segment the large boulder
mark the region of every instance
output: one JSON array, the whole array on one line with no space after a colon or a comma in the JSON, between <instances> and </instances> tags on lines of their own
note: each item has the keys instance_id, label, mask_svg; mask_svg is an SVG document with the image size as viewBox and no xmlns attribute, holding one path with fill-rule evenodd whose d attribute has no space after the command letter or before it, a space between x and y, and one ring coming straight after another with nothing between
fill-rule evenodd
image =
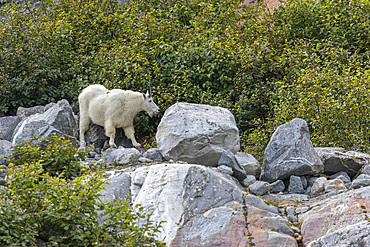
<instances>
[{"instance_id":1,"label":"large boulder","mask_svg":"<svg viewBox=\"0 0 370 247\"><path fill-rule=\"evenodd\" d=\"M112 175L106 190L101 192L101 200L107 200L124 199L127 195L132 194L131 201L135 204L139 204L147 210L153 209L151 220L156 224L165 220L157 239L164 242L168 246L248 246L248 244L262 243L272 246L297 246L292 236L293 231L289 229L288 221L278 214L277 208L267 204L259 197L246 193L234 179L227 175L221 173L212 168L199 165L172 163L165 163L148 166L137 167L134 171L129 170L125 172L119 171L117 175ZM245 233L249 231L250 237ZM270 238L265 236L275 236Z\"/></svg>"},{"instance_id":2,"label":"large boulder","mask_svg":"<svg viewBox=\"0 0 370 247\"><path fill-rule=\"evenodd\" d=\"M0 140L4 140L11 141L12 136L15 129L18 124L21 120L22 119L16 116L8 116L6 117L0 117Z\"/></svg>"},{"instance_id":3,"label":"large boulder","mask_svg":"<svg viewBox=\"0 0 370 247\"><path fill-rule=\"evenodd\" d=\"M11 148L13 144L9 141L5 140L0 140L0 165L6 164L5 159L11 156L12 152Z\"/></svg>"},{"instance_id":4,"label":"large boulder","mask_svg":"<svg viewBox=\"0 0 370 247\"><path fill-rule=\"evenodd\" d=\"M260 179L271 182L288 179L291 175L301 176L322 174L324 170L324 166L322 162L315 152L310 138L307 123L302 119L296 118L291 121L278 127L271 138L270 142L269 142L265 151Z\"/></svg>"},{"instance_id":5,"label":"large boulder","mask_svg":"<svg viewBox=\"0 0 370 247\"><path fill-rule=\"evenodd\" d=\"M158 147L165 159L169 160L182 161L195 164L199 164L209 166L217 166L219 160L223 151L228 150L235 154L239 149L239 132L233 115L227 109L219 107L197 104L181 103L177 103L167 109L158 127L156 136Z\"/></svg>"},{"instance_id":6,"label":"large boulder","mask_svg":"<svg viewBox=\"0 0 370 247\"><path fill-rule=\"evenodd\" d=\"M71 137L77 136L77 128L76 121L72 109L67 100L62 100L57 103L52 103L45 106L45 112L41 113L37 113L26 118L18 124L13 134L12 139L12 144L23 143L26 139L30 139L34 136L40 136L41 138L45 138L51 136L55 134L59 136L65 135Z\"/></svg>"},{"instance_id":7,"label":"large boulder","mask_svg":"<svg viewBox=\"0 0 370 247\"><path fill-rule=\"evenodd\" d=\"M315 151L318 155L322 161L324 165L324 173L327 175L331 175L340 172L346 172L350 177L354 177L359 171L363 166L370 164L370 155L368 154L358 152L354 151L350 151L346 152L343 148L326 147L324 148L315 148Z\"/></svg>"}]
</instances>

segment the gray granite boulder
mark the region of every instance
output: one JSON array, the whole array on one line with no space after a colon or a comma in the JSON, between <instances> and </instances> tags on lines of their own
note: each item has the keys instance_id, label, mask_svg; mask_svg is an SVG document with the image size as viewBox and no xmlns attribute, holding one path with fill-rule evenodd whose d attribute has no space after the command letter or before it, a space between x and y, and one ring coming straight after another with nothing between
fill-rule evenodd
<instances>
[{"instance_id":1,"label":"gray granite boulder","mask_svg":"<svg viewBox=\"0 0 370 247\"><path fill-rule=\"evenodd\" d=\"M32 115L39 114L41 114L45 112L45 106L35 106L33 107L26 108L24 107L19 107L17 110L17 111L16 115L22 119L23 120L27 118Z\"/></svg>"},{"instance_id":2,"label":"gray granite boulder","mask_svg":"<svg viewBox=\"0 0 370 247\"><path fill-rule=\"evenodd\" d=\"M73 114L72 109L67 100L62 100L57 103L52 103L45 106L45 112L32 115L26 118L18 124L13 134L12 139L12 143L15 144L19 142L24 143L25 139L30 139L34 136L40 136L41 138L45 138L51 136L55 134L59 136L65 135L71 137L75 137L77 132L77 123Z\"/></svg>"},{"instance_id":3,"label":"gray granite boulder","mask_svg":"<svg viewBox=\"0 0 370 247\"><path fill-rule=\"evenodd\" d=\"M0 140L0 165L6 164L5 159L10 157L12 153L11 148L13 144L9 141L5 140Z\"/></svg>"},{"instance_id":4,"label":"gray granite boulder","mask_svg":"<svg viewBox=\"0 0 370 247\"><path fill-rule=\"evenodd\" d=\"M271 205L267 205L261 198L245 192L234 179L218 172L213 168L197 165L174 163L164 163L155 165L139 167L133 170L120 171L109 171L111 174L107 190L101 192L101 200L123 199L130 192L132 196L131 201L135 204L139 204L146 210L153 209L151 220L156 224L161 221L165 221L158 236L158 240L165 242L167 246L231 246L237 246L242 247L263 242L265 246L298 246L292 236L293 232L289 227L289 222L278 214L277 208Z\"/></svg>"},{"instance_id":5,"label":"gray granite boulder","mask_svg":"<svg viewBox=\"0 0 370 247\"><path fill-rule=\"evenodd\" d=\"M15 129L18 124L21 120L22 119L16 116L7 116L5 117L0 117L0 140L4 140L11 141L12 136Z\"/></svg>"},{"instance_id":6,"label":"gray granite boulder","mask_svg":"<svg viewBox=\"0 0 370 247\"><path fill-rule=\"evenodd\" d=\"M158 148L165 159L169 160L182 161L194 164L199 164L209 166L217 166L220 158L223 151L229 150L235 155L239 149L239 132L233 115L227 109L219 107L198 104L180 103L176 103L167 109L158 127L156 136Z\"/></svg>"},{"instance_id":7,"label":"gray granite boulder","mask_svg":"<svg viewBox=\"0 0 370 247\"><path fill-rule=\"evenodd\" d=\"M315 152L309 135L307 124L303 119L296 118L291 121L278 127L271 138L264 153L264 157L260 179L266 181L271 182L288 179L291 175L300 176L308 175L313 176L321 173L325 170L322 162Z\"/></svg>"}]
</instances>

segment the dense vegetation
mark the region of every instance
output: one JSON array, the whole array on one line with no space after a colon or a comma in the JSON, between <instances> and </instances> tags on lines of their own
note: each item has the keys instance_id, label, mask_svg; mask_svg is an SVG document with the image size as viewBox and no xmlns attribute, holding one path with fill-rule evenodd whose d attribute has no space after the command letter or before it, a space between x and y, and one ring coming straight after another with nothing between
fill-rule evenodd
<instances>
[{"instance_id":1,"label":"dense vegetation","mask_svg":"<svg viewBox=\"0 0 370 247\"><path fill-rule=\"evenodd\" d=\"M5 185L0 187L0 246L123 246L127 247L150 246L163 246L154 238L161 227L150 220L151 212L138 205L134 205L128 200L109 202L104 202L99 199L100 192L104 189L104 183L106 179L106 175L101 167L95 167L91 169L77 165L78 158L84 159L83 152L78 152L71 142L55 136L36 144L30 141L26 146L18 145L14 147L15 152L9 159L10 163L7 169L8 178ZM103 211L105 216L102 220L99 216Z\"/></svg>"},{"instance_id":2,"label":"dense vegetation","mask_svg":"<svg viewBox=\"0 0 370 247\"><path fill-rule=\"evenodd\" d=\"M57 1L43 0L39 9L31 10L25 6L8 5L2 8L0 34L0 88L1 100L0 111L13 115L18 106L28 106L43 104L65 98L75 103L78 93L89 84L98 83L111 88L128 89L145 92L148 86L152 86L155 100L162 110L179 101L217 105L228 108L235 115L240 132L242 148L260 158L273 130L279 125L298 116L308 121L314 145L322 146L327 145L367 151L369 146L369 82L370 4L368 0L287 0L283 5L273 11L266 9L262 1L254 6L240 6L237 0L171 0L130 1L131 5L118 5L115 1L81 0ZM136 120L136 130L140 139L153 135L161 116L152 119L141 113Z\"/></svg>"}]
</instances>

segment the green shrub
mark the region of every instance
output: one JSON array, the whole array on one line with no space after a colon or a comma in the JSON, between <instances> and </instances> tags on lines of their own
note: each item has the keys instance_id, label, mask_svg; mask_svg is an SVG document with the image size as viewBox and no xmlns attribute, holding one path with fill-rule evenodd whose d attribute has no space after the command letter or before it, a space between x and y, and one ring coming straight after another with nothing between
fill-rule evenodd
<instances>
[{"instance_id":1,"label":"green shrub","mask_svg":"<svg viewBox=\"0 0 370 247\"><path fill-rule=\"evenodd\" d=\"M160 228L150 220L151 212L145 212L140 205L133 207L128 201L117 201L113 204L108 202L100 202L98 198L103 187L105 177L104 172L98 169L94 171L85 171L83 175L71 181L63 178L62 174L52 177L44 171L40 162L33 162L19 166L9 165L7 182L6 187L0 187L0 244L4 245L31 246L108 246L157 246L161 244L153 239ZM108 217L101 224L98 214L103 209ZM138 225L139 219L145 223Z\"/></svg>"},{"instance_id":2,"label":"green shrub","mask_svg":"<svg viewBox=\"0 0 370 247\"><path fill-rule=\"evenodd\" d=\"M35 137L27 141L26 144L20 144L14 145L12 154L8 161L16 165L22 165L26 163L34 163L40 161L42 168L52 176L55 176L63 172L63 178L70 179L76 177L79 173L81 169L80 161L87 156L84 151L78 152L76 146L69 140L64 137L59 137L55 135L41 140L40 137Z\"/></svg>"}]
</instances>

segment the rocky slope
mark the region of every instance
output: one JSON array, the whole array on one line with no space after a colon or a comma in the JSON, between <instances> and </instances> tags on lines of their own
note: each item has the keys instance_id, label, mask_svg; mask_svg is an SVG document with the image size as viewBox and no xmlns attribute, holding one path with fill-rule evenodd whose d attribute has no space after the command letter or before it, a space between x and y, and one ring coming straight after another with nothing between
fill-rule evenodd
<instances>
[{"instance_id":1,"label":"rocky slope","mask_svg":"<svg viewBox=\"0 0 370 247\"><path fill-rule=\"evenodd\" d=\"M239 138L232 114L225 109L209 106L179 103L168 109L158 128L157 136L159 148L143 149L138 150L130 147L130 143L122 135L115 140L121 146L116 149L104 149L105 137L101 128L93 125L87 133L87 141L96 144L84 164L99 163L108 163L110 179L100 199L105 200L123 199L129 194L134 204L140 204L148 210L153 210L153 220L158 223L164 221L161 233L157 237L170 246L370 246L370 222L369 218L370 196L370 155L331 147L321 148L314 148L310 140L307 125L303 119L295 119L279 127L273 135L265 152L265 158L261 165L249 154L238 152ZM2 158L10 156L12 144L21 141L31 133L45 137L54 133L67 136L72 139L76 139L78 117L74 114L68 102L64 100L57 103L31 108L20 108L16 116L0 117L0 163L7 165ZM0 174L4 178L6 174Z\"/></svg>"}]
</instances>

